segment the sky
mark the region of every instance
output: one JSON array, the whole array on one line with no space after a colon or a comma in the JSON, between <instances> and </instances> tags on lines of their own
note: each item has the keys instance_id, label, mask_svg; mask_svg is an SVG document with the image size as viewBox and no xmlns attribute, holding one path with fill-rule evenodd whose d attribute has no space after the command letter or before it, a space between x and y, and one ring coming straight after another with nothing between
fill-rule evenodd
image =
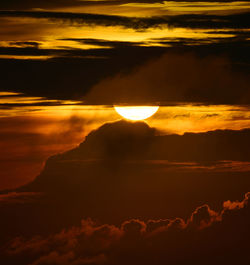
<instances>
[{"instance_id":1,"label":"sky","mask_svg":"<svg viewBox=\"0 0 250 265\"><path fill-rule=\"evenodd\" d=\"M250 71L250 1L232 1L224 0L204 1L107 0L1 0L0 7L0 231L0 263L14 265L71 265L94 264L115 265L166 264L241 265L250 264L249 246L250 198ZM121 107L126 111L128 106L159 106L158 111L148 119L135 121L126 119L117 113L114 107Z\"/></svg>"}]
</instances>

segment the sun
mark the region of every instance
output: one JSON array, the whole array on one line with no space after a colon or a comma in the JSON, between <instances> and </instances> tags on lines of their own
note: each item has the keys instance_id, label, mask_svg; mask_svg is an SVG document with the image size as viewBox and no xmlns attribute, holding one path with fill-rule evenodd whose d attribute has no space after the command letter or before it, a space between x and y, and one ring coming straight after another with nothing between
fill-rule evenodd
<instances>
[{"instance_id":1,"label":"sun","mask_svg":"<svg viewBox=\"0 0 250 265\"><path fill-rule=\"evenodd\" d=\"M133 120L143 120L148 118L155 114L158 111L159 107L160 106L114 106L115 109L117 113L121 116L126 119Z\"/></svg>"}]
</instances>

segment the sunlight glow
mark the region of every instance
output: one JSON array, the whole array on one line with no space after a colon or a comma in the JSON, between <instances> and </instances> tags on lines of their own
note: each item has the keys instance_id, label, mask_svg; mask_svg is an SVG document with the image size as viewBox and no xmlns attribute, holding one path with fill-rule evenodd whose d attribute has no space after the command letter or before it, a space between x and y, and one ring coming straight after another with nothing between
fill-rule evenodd
<instances>
[{"instance_id":1,"label":"sunlight glow","mask_svg":"<svg viewBox=\"0 0 250 265\"><path fill-rule=\"evenodd\" d=\"M124 118L131 120L143 120L148 118L155 114L158 111L159 107L159 106L120 106L116 106L114 107L116 111L116 112Z\"/></svg>"}]
</instances>

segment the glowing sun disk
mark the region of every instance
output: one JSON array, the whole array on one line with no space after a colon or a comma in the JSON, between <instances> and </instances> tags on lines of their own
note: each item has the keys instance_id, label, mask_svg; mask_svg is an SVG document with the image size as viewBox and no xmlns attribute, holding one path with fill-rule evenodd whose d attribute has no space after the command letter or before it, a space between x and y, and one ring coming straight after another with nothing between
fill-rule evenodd
<instances>
[{"instance_id":1,"label":"glowing sun disk","mask_svg":"<svg viewBox=\"0 0 250 265\"><path fill-rule=\"evenodd\" d=\"M131 120L143 120L148 118L155 114L158 111L159 107L160 106L116 106L114 107L116 111L116 112L124 118Z\"/></svg>"}]
</instances>

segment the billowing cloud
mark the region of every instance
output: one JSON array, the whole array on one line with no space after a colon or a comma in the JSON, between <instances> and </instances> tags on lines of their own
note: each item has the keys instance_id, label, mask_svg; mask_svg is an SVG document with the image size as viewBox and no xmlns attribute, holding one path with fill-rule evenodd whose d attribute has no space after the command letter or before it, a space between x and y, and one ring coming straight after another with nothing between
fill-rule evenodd
<instances>
[{"instance_id":1,"label":"billowing cloud","mask_svg":"<svg viewBox=\"0 0 250 265\"><path fill-rule=\"evenodd\" d=\"M197 205L209 204L217 211L222 202L229 199L236 200L249 190L249 149L246 143L250 140L249 130L234 131L228 130L203 133L187 133L183 135L170 135L162 136L154 129L142 122L134 123L121 121L104 125L97 130L90 133L80 146L67 152L56 155L48 159L44 168L39 176L32 182L15 190L18 192L42 192L44 197L36 207L27 208L14 205L10 206L2 205L2 209L5 213L0 221L1 226L7 223L9 228L6 232L15 235L21 232L24 235L34 234L38 230L45 234L49 231L58 231L64 227L76 224L79 220L90 217L101 222L114 223L119 223L131 217L141 219L165 220L174 216L187 217ZM207 220L204 227L216 217L205 206L197 210L197 214L203 214ZM19 227L16 227L16 221L9 218L14 213L19 222ZM46 215L41 223L39 217L42 212ZM193 220L200 223L194 213ZM151 228L160 224L152 223ZM28 219L30 225L23 221ZM56 218L50 218L56 214Z\"/></svg>"},{"instance_id":2,"label":"billowing cloud","mask_svg":"<svg viewBox=\"0 0 250 265\"><path fill-rule=\"evenodd\" d=\"M172 135L160 136L157 131L143 122L134 122L119 121L114 123L106 124L89 134L83 143L76 148L49 158L42 172L34 181L9 193L3 193L0 197L0 227L4 228L1 239L4 250L0 258L5 264L137 264L167 263L178 264L187 262L200 265L205 256L208 265L220 251L224 255L230 250L227 256L228 264L235 264L236 260L248 261L247 241L249 236L249 169L249 149L246 143L250 140L249 130L235 131L228 130L203 133L189 133L182 135ZM239 251L237 255L233 251L236 247ZM176 251L180 251L182 255L176 255ZM240 199L245 192L245 199ZM219 168L220 163L224 169Z\"/></svg>"},{"instance_id":3,"label":"billowing cloud","mask_svg":"<svg viewBox=\"0 0 250 265\"><path fill-rule=\"evenodd\" d=\"M200 264L206 260L204 264L209 264L212 260L214 265L221 264L220 258L218 261L218 251L223 258L223 261L230 265L247 261L250 257L246 250L249 233L248 223L250 220L249 201L250 195L248 192L242 201L225 201L221 211L212 211L208 205L201 206L197 208L186 221L180 218L165 220L152 220L144 221L137 219L132 219L124 222L119 226L106 224L102 225L97 223L90 219L82 220L81 225L67 229L47 237L35 237L27 239L21 237L11 240L5 248L4 261L14 262L18 260L18 264L103 264L127 264L127 262L132 262L132 264L152 264L152 262L161 263L181 264L185 263ZM182 255L176 255L174 249ZM152 227L153 223L159 225Z\"/></svg>"}]
</instances>

